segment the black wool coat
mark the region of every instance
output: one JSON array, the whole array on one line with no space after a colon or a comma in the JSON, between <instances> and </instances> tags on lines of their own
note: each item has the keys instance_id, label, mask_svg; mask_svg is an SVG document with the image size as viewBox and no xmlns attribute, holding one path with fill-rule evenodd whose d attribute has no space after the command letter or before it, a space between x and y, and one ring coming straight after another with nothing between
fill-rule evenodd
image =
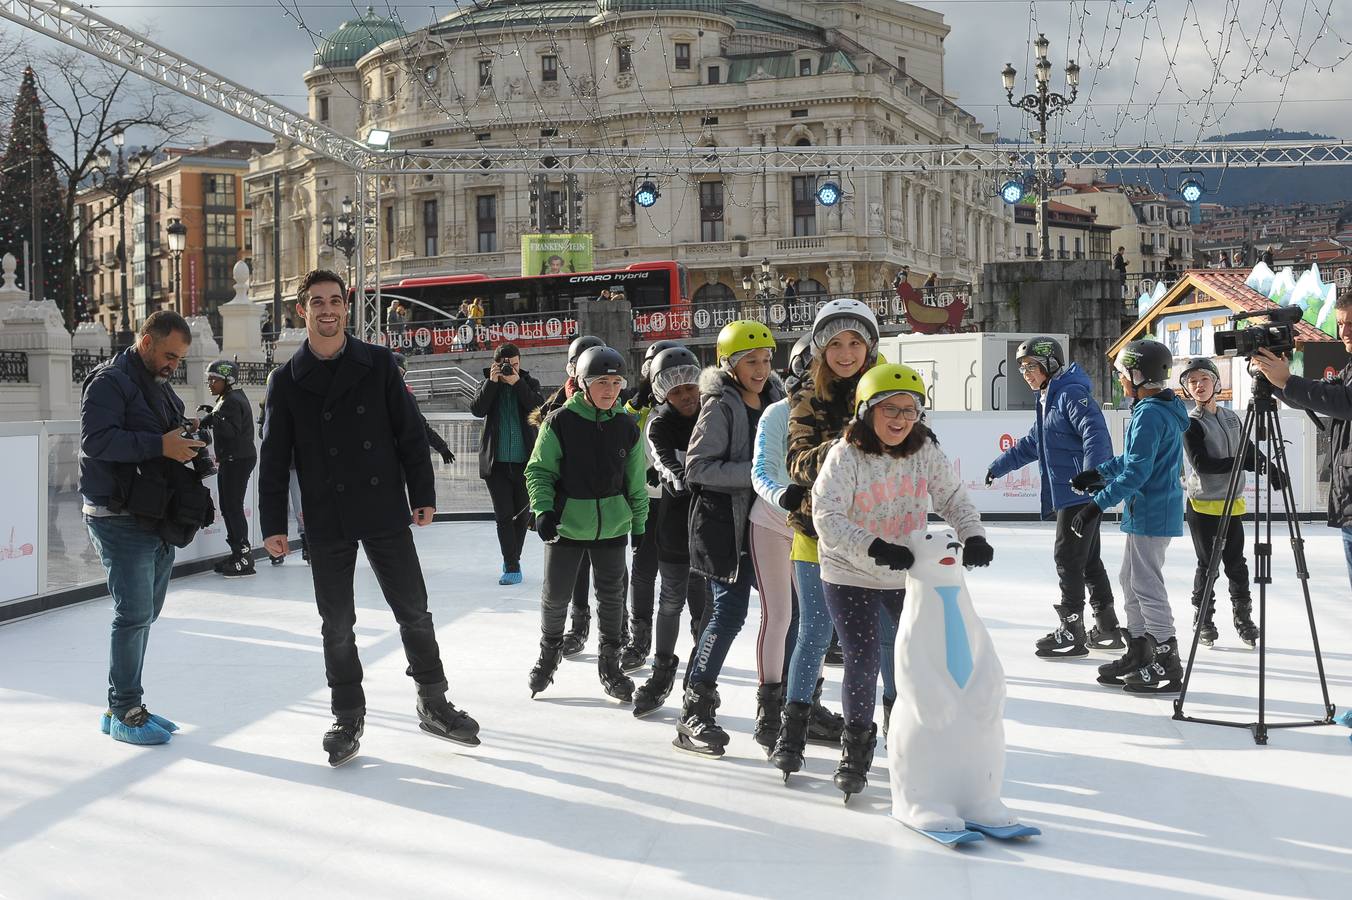
<instances>
[{"instance_id":1,"label":"black wool coat","mask_svg":"<svg viewBox=\"0 0 1352 900\"><path fill-rule=\"evenodd\" d=\"M312 542L351 541L393 533L410 525L412 508L436 506L434 476L422 418L388 349L349 337L334 372L310 351L308 341L271 377L265 405L265 419L259 468L259 512L264 537L286 533L289 478L293 455L301 492L307 539Z\"/></svg>"}]
</instances>

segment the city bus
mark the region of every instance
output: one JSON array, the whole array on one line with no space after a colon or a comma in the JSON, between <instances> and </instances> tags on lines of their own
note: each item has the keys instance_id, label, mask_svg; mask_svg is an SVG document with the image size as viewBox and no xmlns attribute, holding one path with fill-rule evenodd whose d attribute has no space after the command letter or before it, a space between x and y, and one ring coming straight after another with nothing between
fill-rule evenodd
<instances>
[{"instance_id":1,"label":"city bus","mask_svg":"<svg viewBox=\"0 0 1352 900\"><path fill-rule=\"evenodd\" d=\"M577 336L577 303L598 299L606 287L630 303L637 333L647 340L686 337L690 332L687 270L675 261L634 263L621 269L515 277L494 277L478 274L412 277L381 286L383 321L391 302L398 299L408 312L405 325L385 329L385 343L393 349L415 353L441 353L489 350L508 340L523 348L564 345ZM477 325L461 313L462 302L477 300L485 311Z\"/></svg>"}]
</instances>

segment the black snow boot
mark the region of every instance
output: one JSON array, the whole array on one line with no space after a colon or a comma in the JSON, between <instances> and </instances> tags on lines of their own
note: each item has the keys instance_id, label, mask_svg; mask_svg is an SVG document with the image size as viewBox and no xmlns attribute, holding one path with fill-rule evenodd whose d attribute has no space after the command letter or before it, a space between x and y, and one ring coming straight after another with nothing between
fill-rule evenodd
<instances>
[{"instance_id":1,"label":"black snow boot","mask_svg":"<svg viewBox=\"0 0 1352 900\"><path fill-rule=\"evenodd\" d=\"M1099 667L1097 680L1099 684L1121 687L1123 683L1123 677L1145 664L1148 658L1146 654L1145 637L1130 638L1125 655L1116 660Z\"/></svg>"},{"instance_id":2,"label":"black snow boot","mask_svg":"<svg viewBox=\"0 0 1352 900\"><path fill-rule=\"evenodd\" d=\"M338 716L325 734L323 740L323 748L328 755L330 765L334 767L340 766L352 759L357 754L360 745L359 740L364 730L364 716Z\"/></svg>"},{"instance_id":3,"label":"black snow boot","mask_svg":"<svg viewBox=\"0 0 1352 900\"><path fill-rule=\"evenodd\" d=\"M672 743L676 748L700 755L719 757L723 755L729 740L727 733L716 724L715 712L719 705L719 698L715 684L692 683L685 691L681 720L678 725L678 734Z\"/></svg>"},{"instance_id":4,"label":"black snow boot","mask_svg":"<svg viewBox=\"0 0 1352 900\"><path fill-rule=\"evenodd\" d=\"M757 708L755 729L752 737L764 750L767 757L772 753L781 725L784 691L782 683L760 685L757 690Z\"/></svg>"},{"instance_id":5,"label":"black snow boot","mask_svg":"<svg viewBox=\"0 0 1352 900\"><path fill-rule=\"evenodd\" d=\"M585 648L590 632L591 613L589 608L573 608L572 625L569 631L563 636L561 647L563 656L569 658L580 654Z\"/></svg>"},{"instance_id":6,"label":"black snow boot","mask_svg":"<svg viewBox=\"0 0 1352 900\"><path fill-rule=\"evenodd\" d=\"M1040 658L1050 660L1086 657L1089 652L1086 642L1086 637L1083 619L1083 610L1073 611L1061 604L1054 607L1059 619L1059 625L1055 630L1037 641L1035 655Z\"/></svg>"},{"instance_id":7,"label":"black snow boot","mask_svg":"<svg viewBox=\"0 0 1352 900\"><path fill-rule=\"evenodd\" d=\"M1208 615L1200 627L1199 640L1201 644L1209 647L1213 646L1218 637L1218 630L1214 622L1214 603L1212 609L1208 611ZM1194 613L1193 621L1194 629L1198 628L1198 620L1201 612L1200 601L1193 599Z\"/></svg>"},{"instance_id":8,"label":"black snow boot","mask_svg":"<svg viewBox=\"0 0 1352 900\"><path fill-rule=\"evenodd\" d=\"M623 671L628 672L641 668L646 664L651 645L651 637L652 627L650 622L633 621L630 627L630 638L621 652L620 659L620 666Z\"/></svg>"},{"instance_id":9,"label":"black snow boot","mask_svg":"<svg viewBox=\"0 0 1352 900\"><path fill-rule=\"evenodd\" d=\"M641 717L651 714L662 707L674 684L674 676L679 664L679 658L674 655L665 655L659 654L654 661L650 678L634 692L634 717Z\"/></svg>"},{"instance_id":10,"label":"black snow boot","mask_svg":"<svg viewBox=\"0 0 1352 900\"><path fill-rule=\"evenodd\" d=\"M1145 638L1147 663L1136 670L1124 676L1124 690L1130 693L1149 694L1176 693L1180 692L1183 669L1178 653L1176 636L1158 644L1154 637L1147 634Z\"/></svg>"},{"instance_id":11,"label":"black snow boot","mask_svg":"<svg viewBox=\"0 0 1352 900\"><path fill-rule=\"evenodd\" d=\"M851 795L862 792L867 786L867 775L871 767L876 745L877 724L871 724L867 729L847 727L843 730L841 743L842 749L841 758L833 779L836 786L844 795L844 802L848 803Z\"/></svg>"},{"instance_id":12,"label":"black snow boot","mask_svg":"<svg viewBox=\"0 0 1352 900\"><path fill-rule=\"evenodd\" d=\"M555 673L562 659L561 638L550 638L546 637L541 639L540 646L540 655L529 676L529 684L532 698L547 687L553 682Z\"/></svg>"},{"instance_id":13,"label":"black snow boot","mask_svg":"<svg viewBox=\"0 0 1352 900\"><path fill-rule=\"evenodd\" d=\"M812 708L809 703L790 702L784 707L781 728L770 757L771 762L782 772L786 783L790 774L797 772L802 768L807 735Z\"/></svg>"},{"instance_id":14,"label":"black snow boot","mask_svg":"<svg viewBox=\"0 0 1352 900\"><path fill-rule=\"evenodd\" d=\"M1260 635L1259 629L1252 619L1252 601L1248 596L1240 598L1232 598L1234 627L1241 641L1250 648L1254 648Z\"/></svg>"},{"instance_id":15,"label":"black snow boot","mask_svg":"<svg viewBox=\"0 0 1352 900\"><path fill-rule=\"evenodd\" d=\"M1121 628L1114 607L1110 604L1093 612L1095 621L1088 634L1088 645L1092 650L1111 651L1121 650L1127 646L1128 636L1125 629Z\"/></svg>"},{"instance_id":16,"label":"black snow boot","mask_svg":"<svg viewBox=\"0 0 1352 900\"><path fill-rule=\"evenodd\" d=\"M607 644L602 646L598 655L598 673L601 684L606 694L622 703L629 703L633 697L634 687L633 681L620 669L619 648L612 644Z\"/></svg>"},{"instance_id":17,"label":"black snow boot","mask_svg":"<svg viewBox=\"0 0 1352 900\"><path fill-rule=\"evenodd\" d=\"M481 742L477 736L480 726L467 712L458 709L443 696L419 697L417 704L417 710L421 730L435 737L469 746L478 746Z\"/></svg>"},{"instance_id":18,"label":"black snow boot","mask_svg":"<svg viewBox=\"0 0 1352 900\"><path fill-rule=\"evenodd\" d=\"M844 726L843 716L832 712L820 703L825 678L818 678L813 696L807 740L812 743L838 747Z\"/></svg>"}]
</instances>

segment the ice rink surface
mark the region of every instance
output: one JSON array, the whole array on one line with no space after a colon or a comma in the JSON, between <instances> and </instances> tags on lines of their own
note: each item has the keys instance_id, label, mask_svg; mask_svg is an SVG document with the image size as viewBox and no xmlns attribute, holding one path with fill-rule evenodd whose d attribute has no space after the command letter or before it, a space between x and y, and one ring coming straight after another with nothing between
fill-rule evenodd
<instances>
[{"instance_id":1,"label":"ice rink surface","mask_svg":"<svg viewBox=\"0 0 1352 900\"><path fill-rule=\"evenodd\" d=\"M750 737L754 708L754 609L723 673L720 721L733 734L729 754L717 762L682 754L670 747L679 699L645 721L604 697L597 681L594 650L563 664L554 686L532 702L525 683L538 643L539 542L529 538L523 585L499 588L496 544L491 523L445 523L417 533L453 700L480 719L483 745L471 751L421 734L398 634L363 558L359 563L359 629L369 709L360 757L341 769L329 769L319 741L330 720L310 574L298 557L237 582L206 574L176 581L151 638L145 677L147 706L184 726L169 746L138 749L101 735L110 604L106 598L0 628L0 897L604 897L608 898L823 897L1352 897L1352 744L1340 726L1274 731L1269 746L1256 747L1248 731L1174 722L1169 699L1131 696L1093 684L1094 668L1109 656L1047 663L1032 656L1032 642L1050 629L1055 588L1050 525L991 525L996 564L969 575L969 586L998 646L1008 677L1006 802L1045 834L1030 841L943 849L891 820L886 754L880 745L867 792L844 806L830 779L838 752L810 746L807 768L785 786ZM1270 599L1268 708L1274 721L1323 715L1308 630L1287 543L1277 541L1277 580ZM1352 701L1352 601L1337 532L1314 523L1306 526L1317 620L1332 701L1341 708ZM1187 711L1248 721L1255 706L1257 655L1237 643L1222 599L1217 648L1200 651ZM1177 616L1190 624L1191 545L1186 537L1173 543L1166 571ZM1105 564L1116 574L1123 538L1105 524ZM838 710L839 670L828 669L827 700Z\"/></svg>"}]
</instances>

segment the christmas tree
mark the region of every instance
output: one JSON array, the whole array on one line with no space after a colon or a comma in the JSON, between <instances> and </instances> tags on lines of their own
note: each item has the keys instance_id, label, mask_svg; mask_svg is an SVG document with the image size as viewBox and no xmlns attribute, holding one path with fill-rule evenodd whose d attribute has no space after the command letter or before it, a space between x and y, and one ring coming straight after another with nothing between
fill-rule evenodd
<instances>
[{"instance_id":1,"label":"christmas tree","mask_svg":"<svg viewBox=\"0 0 1352 900\"><path fill-rule=\"evenodd\" d=\"M4 157L0 159L0 254L12 253L22 268L25 242L29 245L29 260L35 271L41 263L42 291L35 299L52 299L59 303L67 295L61 282L70 230L65 211L65 188L57 178L44 115L38 94L34 72L31 67L24 70ZM34 202L37 206L38 236L34 241Z\"/></svg>"}]
</instances>

